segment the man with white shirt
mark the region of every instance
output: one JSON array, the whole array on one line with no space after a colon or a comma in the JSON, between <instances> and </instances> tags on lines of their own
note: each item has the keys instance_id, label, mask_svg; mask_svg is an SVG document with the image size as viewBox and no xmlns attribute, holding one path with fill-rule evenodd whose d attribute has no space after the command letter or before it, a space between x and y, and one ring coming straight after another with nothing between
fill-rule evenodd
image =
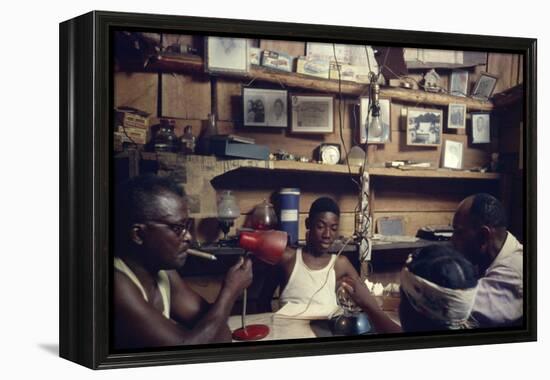
<instances>
[{"instance_id":1,"label":"man with white shirt","mask_svg":"<svg viewBox=\"0 0 550 380\"><path fill-rule=\"evenodd\" d=\"M478 267L480 276L477 293L470 317L472 324L477 327L521 326L523 315L523 247L513 235L507 231L505 210L501 203L494 197L488 194L476 194L465 199L460 203L453 220L453 245Z\"/></svg>"}]
</instances>

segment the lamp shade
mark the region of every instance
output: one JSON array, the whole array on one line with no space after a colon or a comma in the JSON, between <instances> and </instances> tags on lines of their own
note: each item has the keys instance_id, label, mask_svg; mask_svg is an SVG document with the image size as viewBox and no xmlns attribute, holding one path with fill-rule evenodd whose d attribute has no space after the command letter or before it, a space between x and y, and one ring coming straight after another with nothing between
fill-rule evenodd
<instances>
[{"instance_id":1,"label":"lamp shade","mask_svg":"<svg viewBox=\"0 0 550 380\"><path fill-rule=\"evenodd\" d=\"M240 216L240 211L239 207L235 198L231 193L231 191L225 190L222 194L217 206L218 210L218 219L223 220L232 221L236 219Z\"/></svg>"},{"instance_id":2,"label":"lamp shade","mask_svg":"<svg viewBox=\"0 0 550 380\"><path fill-rule=\"evenodd\" d=\"M272 265L277 264L281 258L287 245L288 237L287 233L283 231L270 230L268 231L244 231L240 233L239 243L240 247L250 252L260 260Z\"/></svg>"}]
</instances>

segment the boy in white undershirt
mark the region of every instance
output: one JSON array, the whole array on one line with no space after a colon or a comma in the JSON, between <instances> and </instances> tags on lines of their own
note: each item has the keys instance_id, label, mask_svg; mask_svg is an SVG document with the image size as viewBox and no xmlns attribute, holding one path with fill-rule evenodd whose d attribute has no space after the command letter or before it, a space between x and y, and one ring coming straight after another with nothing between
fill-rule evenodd
<instances>
[{"instance_id":1,"label":"boy in white undershirt","mask_svg":"<svg viewBox=\"0 0 550 380\"><path fill-rule=\"evenodd\" d=\"M308 304L312 296L311 305L315 304L330 307L337 307L336 292L338 280L346 276L359 279L357 272L345 256L337 256L330 253L329 249L338 235L340 211L335 201L327 197L322 197L313 202L310 208L308 217L305 222L307 231L305 248L287 248L277 268L278 283L280 287L280 302L282 307L285 303Z\"/></svg>"}]
</instances>

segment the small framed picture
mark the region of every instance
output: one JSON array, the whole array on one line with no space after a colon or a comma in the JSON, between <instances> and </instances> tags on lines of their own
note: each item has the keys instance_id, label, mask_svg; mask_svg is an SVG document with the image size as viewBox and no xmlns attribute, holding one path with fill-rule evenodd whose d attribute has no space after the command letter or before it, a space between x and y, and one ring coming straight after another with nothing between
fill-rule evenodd
<instances>
[{"instance_id":1,"label":"small framed picture","mask_svg":"<svg viewBox=\"0 0 550 380\"><path fill-rule=\"evenodd\" d=\"M401 236L405 235L405 220L403 216L389 216L387 217L378 217L376 225L378 234L386 236Z\"/></svg>"},{"instance_id":2,"label":"small framed picture","mask_svg":"<svg viewBox=\"0 0 550 380\"><path fill-rule=\"evenodd\" d=\"M208 36L206 40L206 48L207 56L205 68L207 72L247 73L249 69L248 39L235 38L217 37Z\"/></svg>"},{"instance_id":3,"label":"small framed picture","mask_svg":"<svg viewBox=\"0 0 550 380\"><path fill-rule=\"evenodd\" d=\"M448 109L448 129L464 129L466 125L466 104L456 104L450 103Z\"/></svg>"},{"instance_id":4,"label":"small framed picture","mask_svg":"<svg viewBox=\"0 0 550 380\"><path fill-rule=\"evenodd\" d=\"M369 97L362 97L360 100L360 141L363 145L364 143L373 144L384 144L390 141L391 132L390 117L390 111L391 103L389 99L379 99L380 112L379 121L381 129L373 128L372 113L369 109L372 105L369 101ZM368 136L366 135L368 130Z\"/></svg>"},{"instance_id":5,"label":"small framed picture","mask_svg":"<svg viewBox=\"0 0 550 380\"><path fill-rule=\"evenodd\" d=\"M449 89L449 94L456 96L461 96L465 97L468 93L468 79L469 75L468 71L464 70L453 70L451 74L450 84Z\"/></svg>"},{"instance_id":6,"label":"small framed picture","mask_svg":"<svg viewBox=\"0 0 550 380\"><path fill-rule=\"evenodd\" d=\"M475 85L472 91L472 97L480 99L488 99L492 94L497 83L498 77L488 73L481 73L481 74Z\"/></svg>"},{"instance_id":7,"label":"small framed picture","mask_svg":"<svg viewBox=\"0 0 550 380\"><path fill-rule=\"evenodd\" d=\"M443 156L443 160L442 167L450 169L462 169L463 145L463 143L455 141L450 140L446 140L444 144Z\"/></svg>"},{"instance_id":8,"label":"small framed picture","mask_svg":"<svg viewBox=\"0 0 550 380\"><path fill-rule=\"evenodd\" d=\"M333 97L322 95L291 95L292 119L291 128L291 132L296 133L333 133Z\"/></svg>"},{"instance_id":9,"label":"small framed picture","mask_svg":"<svg viewBox=\"0 0 550 380\"><path fill-rule=\"evenodd\" d=\"M288 127L288 122L287 102L288 94L286 90L277 90L253 88L243 88L243 126L250 126L273 127Z\"/></svg>"},{"instance_id":10,"label":"small framed picture","mask_svg":"<svg viewBox=\"0 0 550 380\"><path fill-rule=\"evenodd\" d=\"M409 108L407 114L407 145L428 146L437 146L441 145L442 124L442 110L431 109Z\"/></svg>"},{"instance_id":11,"label":"small framed picture","mask_svg":"<svg viewBox=\"0 0 550 380\"><path fill-rule=\"evenodd\" d=\"M472 143L480 144L483 143L490 143L490 113L472 113Z\"/></svg>"}]
</instances>

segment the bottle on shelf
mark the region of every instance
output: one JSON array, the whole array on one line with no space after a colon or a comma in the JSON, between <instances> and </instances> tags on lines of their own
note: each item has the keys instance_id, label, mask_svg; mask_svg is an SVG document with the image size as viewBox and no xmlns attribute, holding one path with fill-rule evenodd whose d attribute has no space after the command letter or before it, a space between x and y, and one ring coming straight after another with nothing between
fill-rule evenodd
<instances>
[{"instance_id":1,"label":"bottle on shelf","mask_svg":"<svg viewBox=\"0 0 550 380\"><path fill-rule=\"evenodd\" d=\"M178 150L179 144L178 139L174 131L175 123L173 119L161 119L159 128L155 135L154 140L154 148L155 152L174 152Z\"/></svg>"},{"instance_id":2,"label":"bottle on shelf","mask_svg":"<svg viewBox=\"0 0 550 380\"><path fill-rule=\"evenodd\" d=\"M189 125L187 125L184 130L184 132L180 139L181 147L181 152L184 154L193 154L195 151L196 139L192 132L192 127Z\"/></svg>"},{"instance_id":3,"label":"bottle on shelf","mask_svg":"<svg viewBox=\"0 0 550 380\"><path fill-rule=\"evenodd\" d=\"M209 114L206 126L202 130L197 145L197 153L206 155L210 154L210 138L213 136L218 134L216 119L216 114Z\"/></svg>"}]
</instances>

